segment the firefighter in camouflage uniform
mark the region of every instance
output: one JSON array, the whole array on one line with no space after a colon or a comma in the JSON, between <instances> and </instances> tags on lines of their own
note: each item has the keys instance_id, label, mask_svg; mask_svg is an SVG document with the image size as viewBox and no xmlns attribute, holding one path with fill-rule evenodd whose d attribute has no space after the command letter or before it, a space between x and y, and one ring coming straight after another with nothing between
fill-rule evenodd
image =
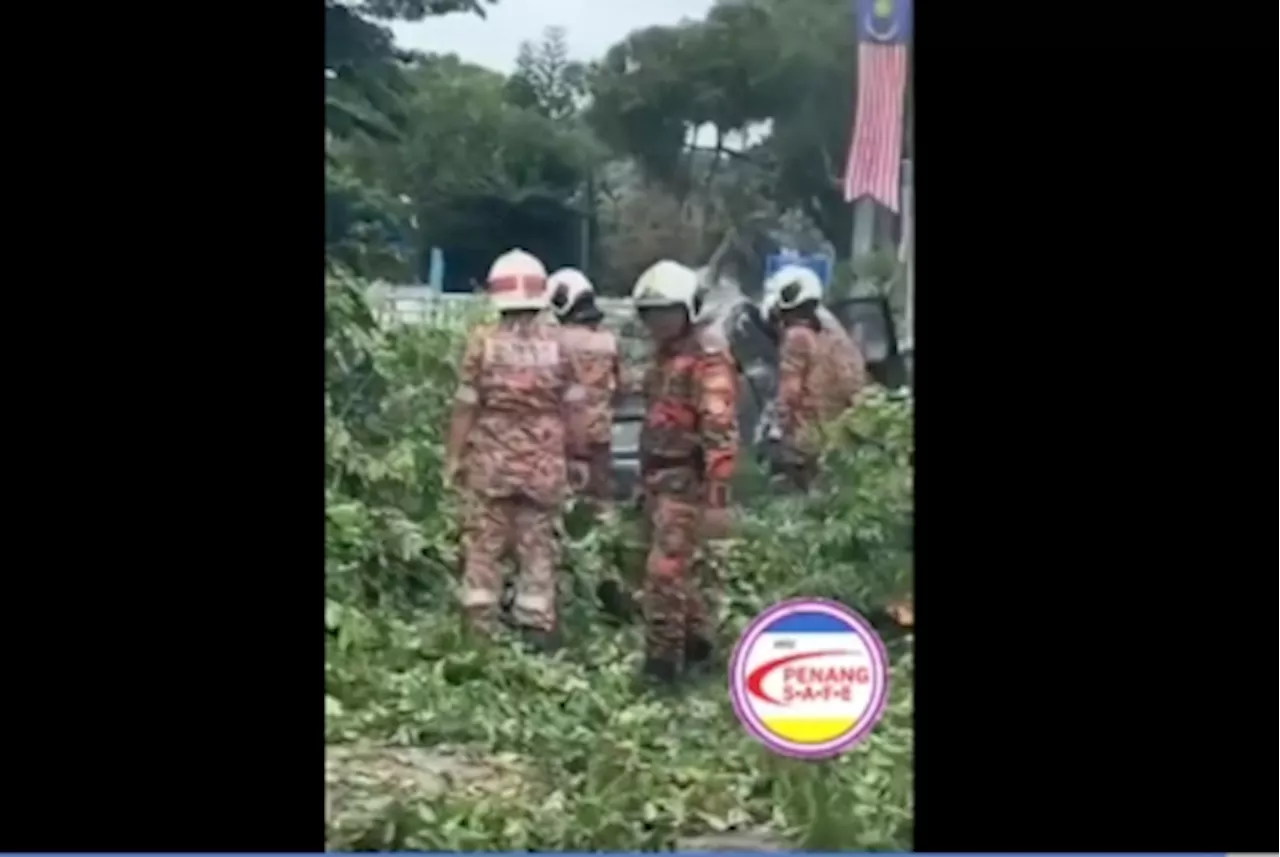
<instances>
[{"instance_id":1,"label":"firefighter in camouflage uniform","mask_svg":"<svg viewBox=\"0 0 1280 857\"><path fill-rule=\"evenodd\" d=\"M647 409L640 442L640 464L648 547L642 603L645 626L644 677L661 685L673 686L686 668L706 663L712 655L713 623L695 575L695 555L703 542L728 538L729 484L738 456L737 383L735 364L727 343L714 331L698 324L702 308L699 277L694 270L673 261L660 261L642 274L633 291L634 306L655 343L654 360L644 379Z\"/></svg>"},{"instance_id":2,"label":"firefighter in camouflage uniform","mask_svg":"<svg viewBox=\"0 0 1280 857\"><path fill-rule=\"evenodd\" d=\"M530 643L541 649L555 645L558 553L557 525L567 487L566 462L569 455L580 455L581 438L572 414L586 396L559 330L538 317L547 304L547 274L539 259L521 250L511 250L492 263L486 290L499 315L499 323L471 331L464 352L447 450L446 478L463 486L468 508L464 528L464 564L461 601L471 627L482 633L491 633L497 624L503 589L502 560L509 550L515 555L517 570L511 617Z\"/></svg>"},{"instance_id":3,"label":"firefighter in camouflage uniform","mask_svg":"<svg viewBox=\"0 0 1280 857\"><path fill-rule=\"evenodd\" d=\"M838 323L824 324L819 316L822 293L821 282L813 271L800 266L788 266L775 273L766 284L762 314L780 327L779 379L775 414L778 455L774 463L775 472L800 490L807 490L816 476L821 445L820 426L842 415L866 383L865 363L858 347Z\"/></svg>"},{"instance_id":4,"label":"firefighter in camouflage uniform","mask_svg":"<svg viewBox=\"0 0 1280 857\"><path fill-rule=\"evenodd\" d=\"M611 447L614 398L620 387L621 376L618 339L612 331L602 326L603 314L596 304L594 286L582 272L572 268L563 268L551 274L549 280L550 306L561 327L563 341L572 354L580 381L587 395L581 407L586 456L569 462L570 486L587 498L602 512L610 508L613 498Z\"/></svg>"}]
</instances>

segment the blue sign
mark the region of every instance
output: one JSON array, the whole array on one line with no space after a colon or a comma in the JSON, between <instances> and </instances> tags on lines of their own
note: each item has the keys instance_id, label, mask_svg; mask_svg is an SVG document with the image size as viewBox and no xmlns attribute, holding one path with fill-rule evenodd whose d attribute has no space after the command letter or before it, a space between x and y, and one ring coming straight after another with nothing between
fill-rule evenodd
<instances>
[{"instance_id":1,"label":"blue sign","mask_svg":"<svg viewBox=\"0 0 1280 857\"><path fill-rule=\"evenodd\" d=\"M832 273L832 259L824 254L816 254L804 255L791 251L783 251L779 253L769 255L766 259L765 274L766 279L785 266L801 266L813 271L818 277L824 287L829 285Z\"/></svg>"}]
</instances>

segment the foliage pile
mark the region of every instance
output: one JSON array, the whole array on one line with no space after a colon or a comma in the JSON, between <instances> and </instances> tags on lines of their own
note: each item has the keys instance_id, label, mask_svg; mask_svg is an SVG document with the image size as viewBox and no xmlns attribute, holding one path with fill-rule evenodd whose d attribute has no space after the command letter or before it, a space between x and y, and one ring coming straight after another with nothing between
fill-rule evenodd
<instances>
[{"instance_id":1,"label":"foliage pile","mask_svg":"<svg viewBox=\"0 0 1280 857\"><path fill-rule=\"evenodd\" d=\"M811 764L775 757L746 735L735 720L722 682L709 678L678 700L659 700L637 693L632 685L641 646L638 627L606 625L592 599L595 583L606 576L634 573L636 558L626 524L569 532L563 617L569 645L554 657L530 655L506 639L482 647L464 640L453 599L457 559L457 508L440 479L441 445L464 319L390 330L378 328L354 279L336 273L326 281L326 612L327 842L333 849L487 850L632 850L694 848L910 849L912 829L912 645L909 637L889 640L894 673L889 710L867 741L839 759ZM910 587L911 404L874 397L836 429L827 485L814 499L779 499L744 513L720 608L724 651L752 613L786 595L830 595L870 612Z\"/></svg>"},{"instance_id":2,"label":"foliage pile","mask_svg":"<svg viewBox=\"0 0 1280 857\"><path fill-rule=\"evenodd\" d=\"M437 324L384 328L371 310L362 282L340 270L325 277L326 385L325 396L326 590L330 598L361 607L403 608L431 603L426 582L450 573L457 563L457 516L453 499L441 486L445 423L456 378L456 349L468 318L442 316Z\"/></svg>"}]
</instances>

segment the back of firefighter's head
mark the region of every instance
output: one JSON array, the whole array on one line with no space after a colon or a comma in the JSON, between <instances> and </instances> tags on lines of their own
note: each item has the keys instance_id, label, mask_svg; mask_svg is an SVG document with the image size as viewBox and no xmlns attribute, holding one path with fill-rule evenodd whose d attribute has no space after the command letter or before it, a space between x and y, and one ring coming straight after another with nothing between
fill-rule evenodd
<instances>
[{"instance_id":1,"label":"back of firefighter's head","mask_svg":"<svg viewBox=\"0 0 1280 857\"><path fill-rule=\"evenodd\" d=\"M633 290L632 297L634 307L651 335L658 341L666 341L682 335L691 323L698 321L702 311L701 283L696 271L675 261L663 260L653 265L640 275Z\"/></svg>"},{"instance_id":2,"label":"back of firefighter's head","mask_svg":"<svg viewBox=\"0 0 1280 857\"><path fill-rule=\"evenodd\" d=\"M496 309L503 315L535 315L547 306L547 273L544 265L538 258L527 252L519 249L513 249L497 257L491 266L486 283L486 290Z\"/></svg>"},{"instance_id":3,"label":"back of firefighter's head","mask_svg":"<svg viewBox=\"0 0 1280 857\"><path fill-rule=\"evenodd\" d=\"M760 313L767 319L776 323L812 322L816 317L816 312L822 297L822 283L812 270L799 266L786 266L766 280Z\"/></svg>"},{"instance_id":4,"label":"back of firefighter's head","mask_svg":"<svg viewBox=\"0 0 1280 857\"><path fill-rule=\"evenodd\" d=\"M594 287L590 280L580 271L574 268L566 267L553 272L548 279L549 301L553 312L560 323L575 324L592 324L601 320L603 315L596 305Z\"/></svg>"}]
</instances>

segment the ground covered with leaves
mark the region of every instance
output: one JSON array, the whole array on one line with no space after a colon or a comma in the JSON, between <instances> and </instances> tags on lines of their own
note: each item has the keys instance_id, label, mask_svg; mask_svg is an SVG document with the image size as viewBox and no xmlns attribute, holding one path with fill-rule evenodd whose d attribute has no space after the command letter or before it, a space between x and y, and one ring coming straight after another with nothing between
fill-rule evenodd
<instances>
[{"instance_id":1,"label":"ground covered with leaves","mask_svg":"<svg viewBox=\"0 0 1280 857\"><path fill-rule=\"evenodd\" d=\"M606 621L593 594L601 579L636 576L640 555L627 519L599 528L570 519L562 613L567 646L552 657L526 653L510 639L479 646L464 636L453 596L458 565L456 500L441 483L442 438L465 318L442 318L434 325L383 331L367 309L359 282L336 274L327 279L326 500L326 837L334 850L657 850L910 849L912 837L912 641L883 622L893 667L888 711L867 740L838 759L815 763L778 758L747 736L734 717L722 669L674 699L654 698L633 688L642 646L638 627ZM835 597L875 618L911 588L911 404L875 395L833 431L826 486L807 499L760 496L743 507L719 605L722 657L754 613L785 596Z\"/></svg>"}]
</instances>

